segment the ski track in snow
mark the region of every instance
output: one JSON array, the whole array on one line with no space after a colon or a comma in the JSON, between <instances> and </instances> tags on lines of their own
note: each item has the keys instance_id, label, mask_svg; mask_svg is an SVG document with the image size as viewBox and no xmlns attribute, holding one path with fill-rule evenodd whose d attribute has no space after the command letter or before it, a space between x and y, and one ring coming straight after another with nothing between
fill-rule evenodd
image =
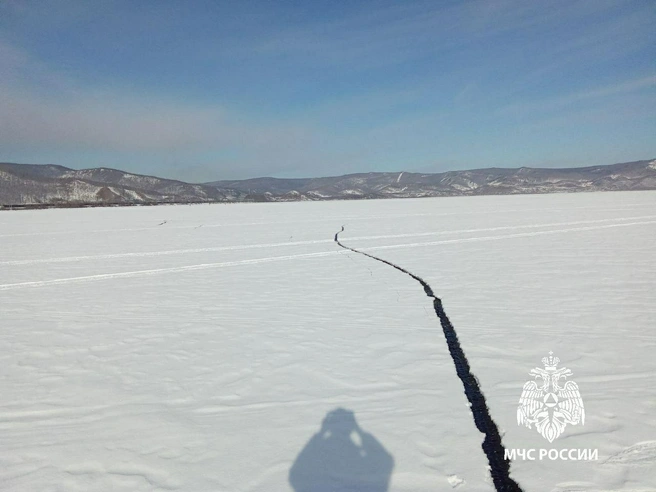
<instances>
[{"instance_id":1,"label":"ski track in snow","mask_svg":"<svg viewBox=\"0 0 656 492\"><path fill-rule=\"evenodd\" d=\"M101 274L67 278L39 281L34 281L0 285L0 290L7 290L24 287L38 287L76 282L85 282L99 280L156 275L166 273L177 273L218 268L266 263L270 262L291 260L295 259L323 257L342 253L343 252L330 251L324 252L279 256L224 262L201 264L178 267L154 269L125 272Z\"/></svg>"},{"instance_id":2,"label":"ski track in snow","mask_svg":"<svg viewBox=\"0 0 656 492\"><path fill-rule=\"evenodd\" d=\"M421 247L446 244L488 241L527 237L533 237L545 235L559 234L571 232L580 232L630 226L656 224L656 221L644 221L640 222L632 222L628 223L586 227L533 232L521 233L499 236L488 236L437 241L416 243L409 243L398 245L376 246L365 248L368 250L379 250Z\"/></svg>"},{"instance_id":3,"label":"ski track in snow","mask_svg":"<svg viewBox=\"0 0 656 492\"><path fill-rule=\"evenodd\" d=\"M86 282L90 281L153 275L238 266L299 259L313 258L341 254L341 251L324 251L326 252L308 253L232 261L200 264L177 267L150 269L125 272L109 273L48 280L42 280L4 284L0 284L0 291L28 287L39 287L76 282ZM521 233L496 236L487 236L415 243L410 243L382 246L360 247L368 251L407 248L411 248L462 243L491 241L575 232L582 232L603 229L641 225L656 224L656 221L643 221L575 228L571 228ZM158 256L158 252L153 253L131 253L126 256ZM327 240L309 241L310 244L323 243ZM117 256L111 255L99 255L100 258L112 258ZM164 252L164 254L175 254L170 252ZM227 246L225 250L229 250L232 248ZM236 247L236 249L243 249L243 247ZM17 260L21 261L33 261L31 260Z\"/></svg>"},{"instance_id":4,"label":"ski track in snow","mask_svg":"<svg viewBox=\"0 0 656 492\"><path fill-rule=\"evenodd\" d=\"M0 266L13 266L37 264L60 263L104 259L111 259L137 257L150 257L230 251L236 251L254 249L264 249L294 246L298 246L333 243L330 239L242 245L217 247L145 252L136 252L96 255L77 256L56 258L48 258L0 261ZM353 237L348 240L352 241L406 238L484 232L564 226L647 219L656 219L656 215L635 217L552 223L470 229L426 232L422 233L384 235ZM522 237L533 233L523 233L515 236L491 236L479 238L464 238L469 241L488 240L495 237L500 239L514 237ZM463 238L444 241L425 243L416 243L426 245L447 244L451 242L462 242ZM645 224L653 222L635 222L625 225ZM413 246L415 245L400 245L397 247ZM545 234L553 231L544 231ZM570 229L574 230L586 230L584 229Z\"/></svg>"}]
</instances>

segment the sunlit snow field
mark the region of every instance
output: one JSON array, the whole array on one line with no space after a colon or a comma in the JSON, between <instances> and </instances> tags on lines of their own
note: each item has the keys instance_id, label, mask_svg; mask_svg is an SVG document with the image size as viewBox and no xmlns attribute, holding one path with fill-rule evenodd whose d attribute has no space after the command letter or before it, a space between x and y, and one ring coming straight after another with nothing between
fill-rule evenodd
<instances>
[{"instance_id":1,"label":"sunlit snow field","mask_svg":"<svg viewBox=\"0 0 656 492\"><path fill-rule=\"evenodd\" d=\"M511 475L526 491L655 491L656 485L656 192L603 193L365 201L44 210L0 213L0 491L150 491L155 490L300 492L314 478L326 481L326 467L353 491L399 491L493 491L481 442L431 302L417 282L389 266L338 247L332 237L344 225L343 243L396 263L427 280L444 304L508 449L598 449L598 461L513 460ZM550 350L571 370L585 403L586 424L569 427L552 443L517 422L516 411L522 387Z\"/></svg>"}]
</instances>

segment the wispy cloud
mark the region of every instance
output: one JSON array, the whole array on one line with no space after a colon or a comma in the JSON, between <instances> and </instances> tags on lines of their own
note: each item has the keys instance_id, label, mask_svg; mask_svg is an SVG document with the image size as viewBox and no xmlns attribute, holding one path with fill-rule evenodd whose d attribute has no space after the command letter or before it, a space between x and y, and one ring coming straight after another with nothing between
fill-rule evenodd
<instances>
[{"instance_id":1,"label":"wispy cloud","mask_svg":"<svg viewBox=\"0 0 656 492\"><path fill-rule=\"evenodd\" d=\"M591 100L608 98L613 96L629 94L637 92L656 88L656 75L652 75L632 80L628 80L613 84L599 87L590 88L586 90L541 100L516 103L508 105L500 109L497 113L508 116L524 116L529 114L534 115L537 113L547 113L573 107L577 105Z\"/></svg>"},{"instance_id":2,"label":"wispy cloud","mask_svg":"<svg viewBox=\"0 0 656 492\"><path fill-rule=\"evenodd\" d=\"M353 9L348 16L332 20L323 20L264 33L264 40L250 48L261 55L287 57L292 56L305 57L308 63L350 65L354 70L373 66L394 64L454 50L465 49L499 34L542 31L548 34L559 26L604 12L622 4L619 0L547 0L540 2L528 2L521 0L470 0L456 3L416 2L387 4L382 6L365 4L362 10ZM584 32L583 36L572 39L569 50L589 48L596 41ZM621 30L615 37L620 39L627 34L616 22L602 27ZM556 52L561 44L557 42L543 47ZM622 16L619 24L625 23ZM640 17L640 11L635 16Z\"/></svg>"}]
</instances>

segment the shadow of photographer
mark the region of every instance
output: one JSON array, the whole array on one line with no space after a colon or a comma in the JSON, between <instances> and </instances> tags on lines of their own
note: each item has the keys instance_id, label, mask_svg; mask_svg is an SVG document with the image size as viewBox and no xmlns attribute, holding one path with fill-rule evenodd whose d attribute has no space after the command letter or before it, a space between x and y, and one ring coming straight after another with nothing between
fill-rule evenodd
<instances>
[{"instance_id":1,"label":"shadow of photographer","mask_svg":"<svg viewBox=\"0 0 656 492\"><path fill-rule=\"evenodd\" d=\"M352 411L339 408L328 413L323 421L321 430L310 439L298 456L290 471L289 481L295 492L387 492L394 463L392 455L388 453L376 438L360 429Z\"/></svg>"}]
</instances>

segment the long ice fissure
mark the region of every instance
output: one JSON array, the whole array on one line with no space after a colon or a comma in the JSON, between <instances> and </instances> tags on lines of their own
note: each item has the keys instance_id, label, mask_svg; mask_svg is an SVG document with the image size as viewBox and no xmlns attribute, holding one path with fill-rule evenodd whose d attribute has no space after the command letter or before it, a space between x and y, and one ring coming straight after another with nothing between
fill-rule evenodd
<instances>
[{"instance_id":1,"label":"long ice fissure","mask_svg":"<svg viewBox=\"0 0 656 492\"><path fill-rule=\"evenodd\" d=\"M510 476L510 461L505 456L505 449L497 426L491 416L483 393L477 378L472 372L455 330L444 310L441 299L435 295L430 285L420 277L401 267L389 261L345 245L339 241L339 234L344 231L344 226L335 234L334 241L342 248L363 255L392 267L411 277L421 284L427 296L433 299L434 309L442 327L449 351L454 363L457 374L463 385L464 392L469 402L476 427L485 437L482 444L482 448L487 457L494 486L498 492L522 492L521 488Z\"/></svg>"}]
</instances>

